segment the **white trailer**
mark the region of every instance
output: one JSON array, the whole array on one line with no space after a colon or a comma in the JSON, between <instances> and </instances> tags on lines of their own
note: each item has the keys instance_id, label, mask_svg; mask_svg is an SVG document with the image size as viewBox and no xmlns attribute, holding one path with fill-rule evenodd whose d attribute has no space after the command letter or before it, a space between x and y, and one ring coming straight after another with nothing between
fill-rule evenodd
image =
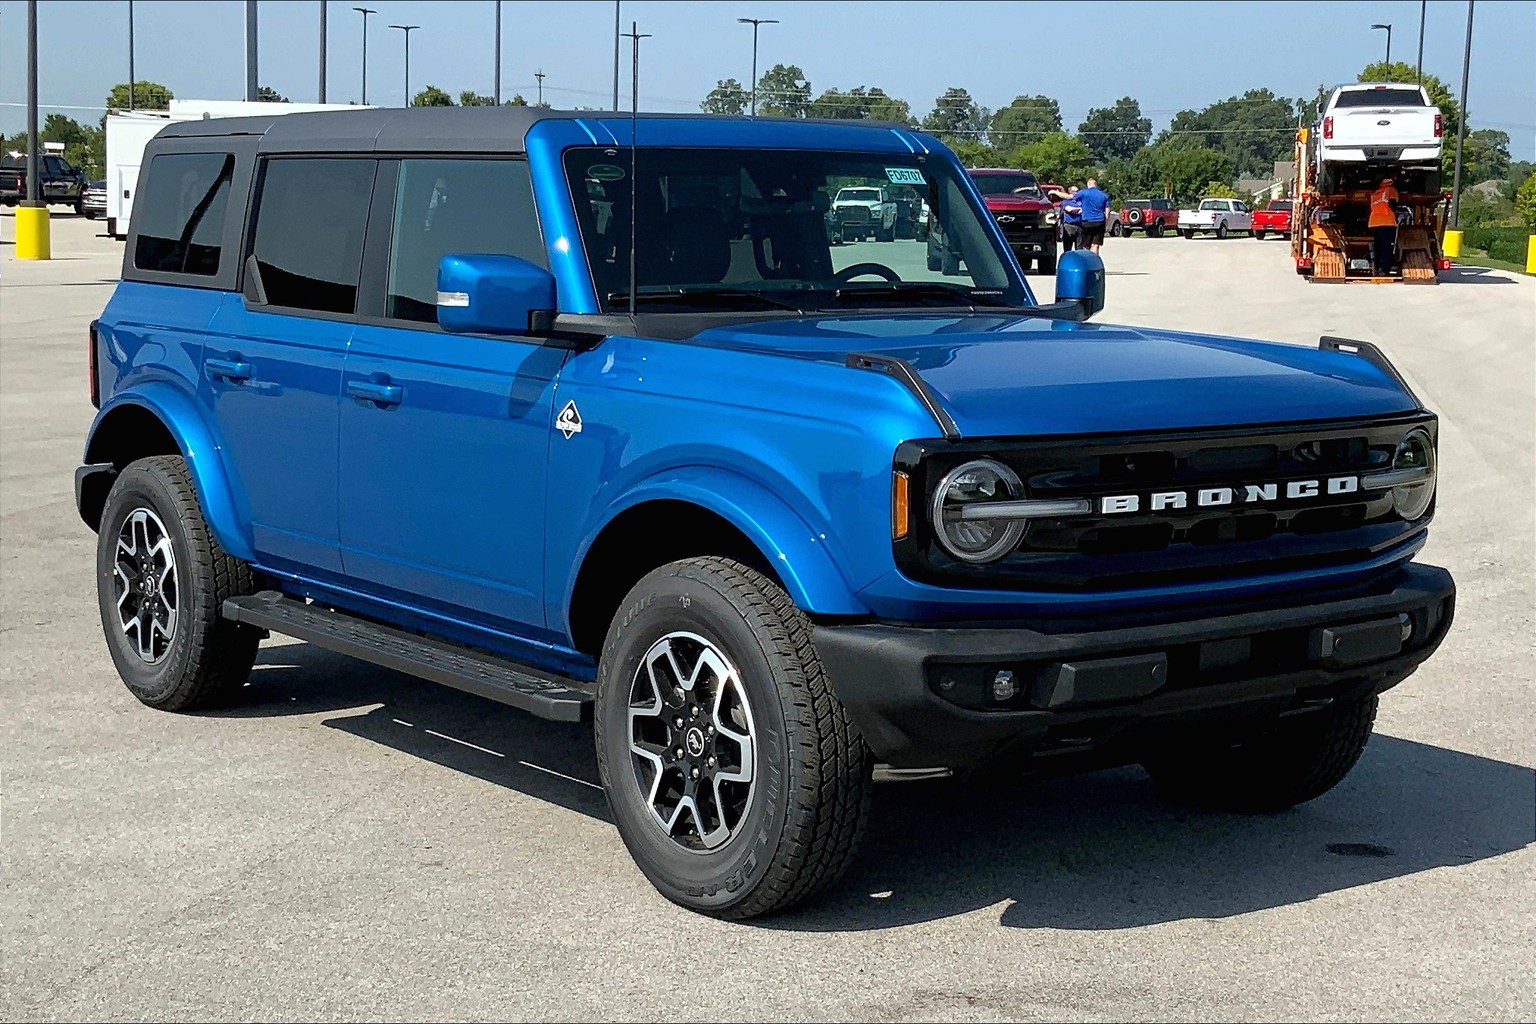
<instances>
[{"instance_id":1,"label":"white trailer","mask_svg":"<svg viewBox=\"0 0 1536 1024\"><path fill-rule=\"evenodd\" d=\"M108 234L120 240L127 236L143 153L150 140L170 122L211 118L346 109L356 109L356 105L342 104L280 103L221 100L173 100L165 111L142 111L109 113L106 119L105 144L107 209L106 224Z\"/></svg>"}]
</instances>

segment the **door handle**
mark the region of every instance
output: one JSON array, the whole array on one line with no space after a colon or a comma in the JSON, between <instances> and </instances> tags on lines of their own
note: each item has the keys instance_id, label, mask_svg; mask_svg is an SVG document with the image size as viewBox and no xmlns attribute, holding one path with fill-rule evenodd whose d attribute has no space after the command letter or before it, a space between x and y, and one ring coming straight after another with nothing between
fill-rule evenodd
<instances>
[{"instance_id":1,"label":"door handle","mask_svg":"<svg viewBox=\"0 0 1536 1024\"><path fill-rule=\"evenodd\" d=\"M347 382L346 389L348 395L354 398L391 406L400 404L403 397L403 388L397 385L362 379L355 379Z\"/></svg>"},{"instance_id":2,"label":"door handle","mask_svg":"<svg viewBox=\"0 0 1536 1024\"><path fill-rule=\"evenodd\" d=\"M227 379L233 381L241 381L248 380L252 375L252 367L250 362L212 358L205 359L205 369L211 377Z\"/></svg>"}]
</instances>

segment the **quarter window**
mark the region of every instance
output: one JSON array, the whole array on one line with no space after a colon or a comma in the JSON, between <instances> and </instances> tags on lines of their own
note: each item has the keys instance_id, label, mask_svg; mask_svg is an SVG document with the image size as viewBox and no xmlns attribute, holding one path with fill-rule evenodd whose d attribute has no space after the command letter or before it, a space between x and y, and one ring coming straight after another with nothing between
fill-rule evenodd
<instances>
[{"instance_id":1,"label":"quarter window","mask_svg":"<svg viewBox=\"0 0 1536 1024\"><path fill-rule=\"evenodd\" d=\"M137 235L134 252L134 266L141 270L207 276L217 275L221 256L221 244L235 158L228 154L163 154L152 158L133 218Z\"/></svg>"},{"instance_id":2,"label":"quarter window","mask_svg":"<svg viewBox=\"0 0 1536 1024\"><path fill-rule=\"evenodd\" d=\"M546 267L547 257L538 226L529 170L526 161L506 159L406 159L400 160L390 253L385 315L391 318L436 323L437 268L442 257L449 254L496 254L516 256Z\"/></svg>"},{"instance_id":3,"label":"quarter window","mask_svg":"<svg viewBox=\"0 0 1536 1024\"><path fill-rule=\"evenodd\" d=\"M269 160L263 175L252 247L268 304L324 312L349 314L355 312L364 241L376 167L373 159L349 158L297 158Z\"/></svg>"}]
</instances>

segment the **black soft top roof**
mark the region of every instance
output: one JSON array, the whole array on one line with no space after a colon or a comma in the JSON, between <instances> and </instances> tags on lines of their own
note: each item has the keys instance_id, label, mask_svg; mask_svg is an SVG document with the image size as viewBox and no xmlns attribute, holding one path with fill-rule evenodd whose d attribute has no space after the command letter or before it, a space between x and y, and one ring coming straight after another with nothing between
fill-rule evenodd
<instances>
[{"instance_id":1,"label":"black soft top roof","mask_svg":"<svg viewBox=\"0 0 1536 1024\"><path fill-rule=\"evenodd\" d=\"M260 136L260 152L526 152L526 134L537 122L554 119L627 120L628 114L605 111L569 111L527 106L476 107L390 108L302 112L170 122L156 137L162 139L233 136ZM656 113L639 115L639 120L739 120L745 124L760 124L771 119L701 114ZM829 123L841 126L902 127L881 122L841 120Z\"/></svg>"}]
</instances>

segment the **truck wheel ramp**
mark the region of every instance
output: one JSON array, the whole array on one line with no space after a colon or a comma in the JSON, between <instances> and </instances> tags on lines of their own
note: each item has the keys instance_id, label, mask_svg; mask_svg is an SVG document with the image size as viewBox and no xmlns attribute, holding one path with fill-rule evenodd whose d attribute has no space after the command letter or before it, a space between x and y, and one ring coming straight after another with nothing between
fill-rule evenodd
<instances>
[{"instance_id":1,"label":"truck wheel ramp","mask_svg":"<svg viewBox=\"0 0 1536 1024\"><path fill-rule=\"evenodd\" d=\"M222 607L223 618L300 639L324 648L506 704L550 720L575 722L591 720L593 698L578 681L553 675L504 659L383 625L267 590L252 596L229 598Z\"/></svg>"}]
</instances>

